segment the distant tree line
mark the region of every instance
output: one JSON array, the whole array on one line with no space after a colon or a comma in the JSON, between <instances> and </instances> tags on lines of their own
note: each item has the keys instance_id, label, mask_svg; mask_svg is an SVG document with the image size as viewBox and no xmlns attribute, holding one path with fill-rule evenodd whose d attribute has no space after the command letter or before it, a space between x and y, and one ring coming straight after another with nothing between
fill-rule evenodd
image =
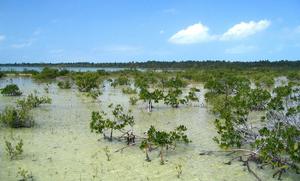
<instances>
[{"instance_id":1,"label":"distant tree line","mask_svg":"<svg viewBox=\"0 0 300 181\"><path fill-rule=\"evenodd\" d=\"M112 63L101 63L85 62L63 63L18 63L0 64L0 66L24 66L43 67L47 66L60 67L99 67L122 68L139 68L162 69L184 69L188 68L189 69L193 68L198 69L208 69L206 68L213 69L225 68L238 69L244 69L253 68L251 69L260 68L267 68L280 69L284 68L295 69L300 69L300 60L292 61L285 60L277 61L262 60L258 61L248 62L240 61L236 61L232 62L223 60L212 60L200 61L189 60L185 61L157 61L135 62L133 61L125 63L120 63L116 62Z\"/></svg>"}]
</instances>

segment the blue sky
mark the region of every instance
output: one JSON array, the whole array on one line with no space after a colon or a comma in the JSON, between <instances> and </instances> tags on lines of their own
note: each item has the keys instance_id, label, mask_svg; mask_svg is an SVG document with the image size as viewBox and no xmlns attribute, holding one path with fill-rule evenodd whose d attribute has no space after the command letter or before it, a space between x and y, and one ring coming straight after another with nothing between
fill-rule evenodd
<instances>
[{"instance_id":1,"label":"blue sky","mask_svg":"<svg viewBox=\"0 0 300 181\"><path fill-rule=\"evenodd\" d=\"M82 61L105 62L116 62L158 60L203 60L212 59L248 61L266 59L273 60L288 59L293 60L300 59L300 0L253 0L249 1L235 0L185 0L109 0L105 1L79 0L28 0L24 1L16 0L0 0L0 63L29 62L71 62Z\"/></svg>"}]
</instances>

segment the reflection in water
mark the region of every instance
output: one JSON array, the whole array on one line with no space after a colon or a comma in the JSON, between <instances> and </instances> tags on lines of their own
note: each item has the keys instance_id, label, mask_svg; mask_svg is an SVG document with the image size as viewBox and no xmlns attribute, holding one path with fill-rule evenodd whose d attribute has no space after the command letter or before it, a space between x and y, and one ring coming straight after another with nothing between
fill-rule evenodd
<instances>
[{"instance_id":1,"label":"reflection in water","mask_svg":"<svg viewBox=\"0 0 300 181\"><path fill-rule=\"evenodd\" d=\"M204 108L189 106L183 106L175 110L162 104L156 104L152 113L147 113L144 102L140 102L135 106L129 106L129 97L123 94L120 88L113 89L106 83L103 94L96 102L82 95L76 89L64 90L57 88L56 84L50 84L48 96L53 100L52 105L46 105L32 111L37 125L33 128L23 129L14 129L0 128L0 180L15 180L19 166L31 171L36 180L115 180L121 178L121 180L177 180L175 165L181 164L183 172L180 180L200 180L204 181L219 180L254 180L254 176L245 171L238 161L229 166L222 163L229 158L222 156L199 156L200 150L217 150L218 148L211 138L216 134L212 122L213 116ZM137 146L127 148L120 152L113 152L123 147L125 143L115 141L111 143L103 140L101 136L90 132L89 125L90 117L92 110L99 110L108 111L107 107L110 103L121 104L128 109L132 109L136 122L134 129L136 134L141 135L152 125L161 129L172 129L181 124L187 125L188 130L187 134L193 142L188 145L179 145L176 150L167 153L167 163L160 166L158 152L154 151L150 153L153 162L146 162L144 153ZM4 140L12 137L21 137L24 141L24 154L20 160L10 161L4 151ZM24 93L24 96L35 90L42 94L46 94L44 90L45 84L38 84L29 78L8 78L0 80L0 88L11 82L16 83ZM17 98L0 96L0 111L7 105L14 104ZM257 174L264 180L272 180L272 170L256 170ZM112 151L111 161L107 161L103 150L106 146ZM285 175L284 180L296 180L296 176ZM200 98L203 102L203 94Z\"/></svg>"}]
</instances>

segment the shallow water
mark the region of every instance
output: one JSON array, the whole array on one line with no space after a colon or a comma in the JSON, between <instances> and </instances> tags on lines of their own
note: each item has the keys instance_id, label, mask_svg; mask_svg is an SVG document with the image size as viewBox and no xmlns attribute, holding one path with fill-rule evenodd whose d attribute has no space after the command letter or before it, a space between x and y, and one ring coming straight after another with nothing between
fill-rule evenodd
<instances>
[{"instance_id":1,"label":"shallow water","mask_svg":"<svg viewBox=\"0 0 300 181\"><path fill-rule=\"evenodd\" d=\"M129 106L129 96L123 94L120 88L115 89L107 86L103 89L103 93L98 100L94 101L75 90L61 90L54 84L50 84L49 93L45 93L44 88L47 84L37 84L29 78L15 77L11 79L0 79L0 88L11 82L18 84L25 96L36 89L42 95L49 95L52 99L53 103L33 110L33 114L36 124L35 128L17 129L0 128L0 180L8 181L17 179L16 175L19 167L31 171L35 179L44 181L51 180L114 180L118 179L125 180L177 180L175 165L181 163L183 172L179 180L199 180L203 181L220 180L256 180L239 162L234 162L231 166L223 163L231 158L220 155L216 156L199 156L199 152L203 150L218 150L217 146L211 139L216 133L212 121L213 117L206 109L198 106L182 106L178 109L173 109L162 104L154 104L155 108L152 113L147 113L144 102L140 102L135 106ZM178 145L175 151L169 151L166 157L167 161L166 165L160 165L158 152L154 151L149 154L153 162L144 162L145 155L137 146L127 148L120 152L113 152L125 146L125 143L115 141L111 143L102 139L102 136L90 132L89 125L92 110L99 110L108 111L107 107L110 103L121 104L127 108L132 110L135 117L135 123L134 130L137 135L142 135L152 125L161 129L169 130L181 124L187 125L188 130L187 134L192 141L188 146ZM10 161L4 150L4 140L12 136L24 139L24 152L20 159ZM264 180L272 180L273 170L257 170L253 167L257 174ZM0 111L7 105L14 104L17 98L0 96ZM111 161L107 161L103 149L107 145L111 151L112 155ZM284 180L298 180L297 175L284 174ZM203 93L200 98L203 102Z\"/></svg>"}]
</instances>

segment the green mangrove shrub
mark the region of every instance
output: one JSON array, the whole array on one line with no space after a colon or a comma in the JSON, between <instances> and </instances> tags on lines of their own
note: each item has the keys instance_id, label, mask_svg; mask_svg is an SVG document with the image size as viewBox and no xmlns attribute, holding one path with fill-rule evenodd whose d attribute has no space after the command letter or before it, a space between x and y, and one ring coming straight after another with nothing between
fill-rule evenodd
<instances>
[{"instance_id":1,"label":"green mangrove shrub","mask_svg":"<svg viewBox=\"0 0 300 181\"><path fill-rule=\"evenodd\" d=\"M129 87L125 88L122 88L122 92L125 94L137 94L137 90Z\"/></svg>"},{"instance_id":2,"label":"green mangrove shrub","mask_svg":"<svg viewBox=\"0 0 300 181\"><path fill-rule=\"evenodd\" d=\"M16 84L8 84L10 85L6 85L2 90L1 88L1 94L7 96L18 96L22 95L22 93L19 88Z\"/></svg>"},{"instance_id":3,"label":"green mangrove shrub","mask_svg":"<svg viewBox=\"0 0 300 181\"><path fill-rule=\"evenodd\" d=\"M40 97L35 94L32 93L30 94L26 97L22 99L17 100L17 105L23 109L28 110L30 110L39 106L42 104L51 104L52 100L50 97L44 96Z\"/></svg>"},{"instance_id":4,"label":"green mangrove shrub","mask_svg":"<svg viewBox=\"0 0 300 181\"><path fill-rule=\"evenodd\" d=\"M75 77L75 82L77 86L79 91L82 92L89 92L93 89L97 89L99 88L100 80L99 75L96 73L88 72L86 73L80 74L76 76Z\"/></svg>"},{"instance_id":5,"label":"green mangrove shrub","mask_svg":"<svg viewBox=\"0 0 300 181\"><path fill-rule=\"evenodd\" d=\"M26 108L20 108L9 106L7 106L4 110L4 111L0 113L0 121L4 126L14 128L32 127L34 124L34 122L28 111L30 111Z\"/></svg>"},{"instance_id":6,"label":"green mangrove shrub","mask_svg":"<svg viewBox=\"0 0 300 181\"><path fill-rule=\"evenodd\" d=\"M125 112L123 107L120 104L116 105L112 111L112 115L113 119L109 118L106 113L102 112L94 111L92 112L92 116L90 124L90 128L92 132L103 134L104 138L108 138L111 142L113 138L113 131L116 130L124 132L124 128L127 126L133 126L134 124L134 118L131 114L131 111ZM110 137L105 136L105 131L110 131Z\"/></svg>"},{"instance_id":7,"label":"green mangrove shrub","mask_svg":"<svg viewBox=\"0 0 300 181\"><path fill-rule=\"evenodd\" d=\"M57 84L58 87L62 89L70 89L71 87L71 82L68 80L64 80L66 81L59 81Z\"/></svg>"},{"instance_id":8,"label":"green mangrove shrub","mask_svg":"<svg viewBox=\"0 0 300 181\"><path fill-rule=\"evenodd\" d=\"M249 87L249 81L245 79L243 80L227 75L221 83L218 79L208 81L209 93L206 97L210 103L216 103L212 100L219 98L222 105L212 104L213 108L218 118L214 121L218 136L214 137L214 141L222 148L234 154L238 154L238 158L244 158L239 159L248 170L251 173L259 180L261 180L253 171L250 166L249 162L253 162L257 164L259 168L269 167L276 170L273 176L281 179L283 173L287 172L287 170L293 170L299 174L300 150L299 144L300 132L300 88L296 86L281 86L274 89L272 95L268 92L261 89L262 88L253 89ZM262 121L255 124L249 119L249 113L263 110L263 116L259 119Z\"/></svg>"},{"instance_id":9,"label":"green mangrove shrub","mask_svg":"<svg viewBox=\"0 0 300 181\"><path fill-rule=\"evenodd\" d=\"M171 149L175 150L177 143L180 142L186 143L186 144L191 142L188 138L185 132L188 129L183 125L181 125L177 127L172 131L168 132L164 131L159 131L153 126L150 127L146 134L148 136L141 142L140 147L140 149L144 150L146 154L146 161L151 161L148 152L152 150L153 146L157 147L161 150L159 152L161 164L164 164L165 160L164 159L164 150L166 151L170 149Z\"/></svg>"},{"instance_id":10,"label":"green mangrove shrub","mask_svg":"<svg viewBox=\"0 0 300 181\"><path fill-rule=\"evenodd\" d=\"M158 102L164 98L163 92L161 90L157 89L156 89L153 91L151 91L146 88L142 88L140 91L139 96L139 98L145 102L149 103L148 104L148 112L151 112L153 107L152 102L158 103Z\"/></svg>"}]
</instances>

